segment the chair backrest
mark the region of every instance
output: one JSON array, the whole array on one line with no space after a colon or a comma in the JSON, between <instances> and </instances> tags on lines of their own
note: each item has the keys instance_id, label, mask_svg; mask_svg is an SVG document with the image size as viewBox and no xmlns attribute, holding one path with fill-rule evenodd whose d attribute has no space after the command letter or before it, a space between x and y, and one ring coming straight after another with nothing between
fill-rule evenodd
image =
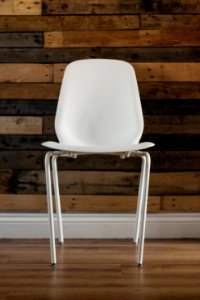
<instances>
[{"instance_id":1,"label":"chair backrest","mask_svg":"<svg viewBox=\"0 0 200 300\"><path fill-rule=\"evenodd\" d=\"M58 139L60 143L84 146L94 146L98 147L113 146L124 146L138 143L143 132L143 116L137 82L134 70L131 64L120 60L100 59L87 59L73 62L68 65L65 71L60 92L56 114L55 124L55 128Z\"/></svg>"}]
</instances>

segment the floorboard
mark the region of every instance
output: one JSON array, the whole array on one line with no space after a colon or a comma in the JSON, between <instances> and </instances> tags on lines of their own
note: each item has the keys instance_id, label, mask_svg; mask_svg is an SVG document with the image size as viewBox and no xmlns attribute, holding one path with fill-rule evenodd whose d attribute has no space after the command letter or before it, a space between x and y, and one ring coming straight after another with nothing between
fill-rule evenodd
<instances>
[{"instance_id":1,"label":"floorboard","mask_svg":"<svg viewBox=\"0 0 200 300\"><path fill-rule=\"evenodd\" d=\"M87 300L113 299L117 300L142 299L154 300L159 299L200 299L200 240L147 240L145 244L145 250L144 263L142 268L137 268L136 259L137 252L136 247L131 240L66 240L63 246L57 245L58 264L54 267L50 267L50 261L49 244L48 240L0 240L0 300L48 299Z\"/></svg>"}]
</instances>

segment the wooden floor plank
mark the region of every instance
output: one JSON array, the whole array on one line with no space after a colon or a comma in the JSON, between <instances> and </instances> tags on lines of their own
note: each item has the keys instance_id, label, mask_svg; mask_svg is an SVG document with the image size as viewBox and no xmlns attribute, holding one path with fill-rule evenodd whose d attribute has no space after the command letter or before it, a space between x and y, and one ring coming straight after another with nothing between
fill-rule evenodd
<instances>
[{"instance_id":1,"label":"wooden floor plank","mask_svg":"<svg viewBox=\"0 0 200 300\"><path fill-rule=\"evenodd\" d=\"M0 299L76 299L86 299L90 300L111 299L153 299L186 299L199 299L200 291L200 240L146 240L145 247L144 263L141 269L136 266L136 247L131 240L75 240L67 239L64 246L57 245L58 263L54 268L49 265L49 240L0 240L0 256L1 260L0 285Z\"/></svg>"}]
</instances>

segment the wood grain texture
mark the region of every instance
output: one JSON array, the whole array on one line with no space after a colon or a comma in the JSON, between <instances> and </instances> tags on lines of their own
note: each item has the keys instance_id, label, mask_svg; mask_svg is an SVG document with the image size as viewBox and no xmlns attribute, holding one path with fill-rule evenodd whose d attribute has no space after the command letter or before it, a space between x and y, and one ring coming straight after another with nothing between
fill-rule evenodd
<instances>
[{"instance_id":1,"label":"wood grain texture","mask_svg":"<svg viewBox=\"0 0 200 300\"><path fill-rule=\"evenodd\" d=\"M160 101L157 99L152 99L150 100L142 98L142 105L144 117L153 115L162 116L175 116L180 114L184 117L187 116L192 116L190 115L196 116L200 115L200 102L195 99L163 99ZM5 100L1 99L1 115L23 115L27 116L28 115L45 116L51 119L53 115L54 117L56 111L57 101L53 100L34 100L27 99L23 100L21 99L17 99Z\"/></svg>"},{"instance_id":2,"label":"wood grain texture","mask_svg":"<svg viewBox=\"0 0 200 300\"><path fill-rule=\"evenodd\" d=\"M162 210L170 212L189 212L187 211L194 212L199 212L200 210L200 199L199 195L197 196L192 196L194 197L187 196L183 197L179 196L165 196L161 197L161 204Z\"/></svg>"},{"instance_id":3,"label":"wood grain texture","mask_svg":"<svg viewBox=\"0 0 200 300\"><path fill-rule=\"evenodd\" d=\"M43 153L42 151L38 151L30 150L29 151L23 150L19 151L15 150L3 150L5 151L0 151L0 155L1 167L3 169L15 169L13 170L20 169L31 169L29 170L36 169L43 169L43 161L44 163L43 157Z\"/></svg>"},{"instance_id":4,"label":"wood grain texture","mask_svg":"<svg viewBox=\"0 0 200 300\"><path fill-rule=\"evenodd\" d=\"M100 300L108 298L118 300L122 299L127 300L135 299L164 300L168 299L169 295L173 295L174 300L183 299L191 299L198 300L200 291L200 276L199 257L200 245L199 240L147 240L145 244L144 263L142 269L138 269L136 264L137 248L131 240L79 240L67 239L64 246L57 246L58 263L55 268L51 268L49 264L50 258L48 240L23 240L2 240L0 245L1 255L1 285L0 290L2 297L15 300L38 299L75 299ZM163 267L165 271L165 275L163 278Z\"/></svg>"},{"instance_id":5,"label":"wood grain texture","mask_svg":"<svg viewBox=\"0 0 200 300\"><path fill-rule=\"evenodd\" d=\"M86 47L132 47L173 46L200 46L200 31L198 30L189 31L185 30L165 30L138 30L130 31L132 30L122 31L109 31L109 35L107 31L82 31L81 36L78 31L60 31L44 32L44 48L55 48Z\"/></svg>"},{"instance_id":6,"label":"wood grain texture","mask_svg":"<svg viewBox=\"0 0 200 300\"><path fill-rule=\"evenodd\" d=\"M147 134L200 134L200 116L189 115L185 116L179 115L174 116L168 115L162 116L164 115L158 116L160 115L146 115L148 116L144 116L144 133ZM55 130L54 126L55 116L45 116L44 119L44 127L43 133L46 135L51 135L55 134Z\"/></svg>"},{"instance_id":7,"label":"wood grain texture","mask_svg":"<svg viewBox=\"0 0 200 300\"><path fill-rule=\"evenodd\" d=\"M40 0L34 1L36 0L22 0L24 1L18 0L7 0L5 1L0 1L0 15L41 15L42 1Z\"/></svg>"},{"instance_id":8,"label":"wood grain texture","mask_svg":"<svg viewBox=\"0 0 200 300\"><path fill-rule=\"evenodd\" d=\"M165 98L172 99L199 99L200 97L200 83L198 82L172 82L162 83L154 82L148 83L150 82L146 82L144 83L139 83L140 94L142 98L149 99L167 99Z\"/></svg>"},{"instance_id":9,"label":"wood grain texture","mask_svg":"<svg viewBox=\"0 0 200 300\"><path fill-rule=\"evenodd\" d=\"M110 47L90 47L84 48L55 48L31 48L31 50L26 48L0 48L0 62L19 63L64 63L69 62L80 59L95 58L105 58L118 59L125 60L131 62L200 62L200 47L125 47L127 48L121 47L114 48ZM17 47L20 47L19 43Z\"/></svg>"},{"instance_id":10,"label":"wood grain texture","mask_svg":"<svg viewBox=\"0 0 200 300\"><path fill-rule=\"evenodd\" d=\"M43 14L99 14L122 14L127 13L131 14L138 13L150 12L169 13L200 13L200 4L198 0L178 0L174 2L166 0L165 1L153 0L148 1L138 0L129 0L125 2L122 0L113 1L111 0L76 0L69 0L67 3L63 0L58 0L54 1L48 0L43 0Z\"/></svg>"},{"instance_id":11,"label":"wood grain texture","mask_svg":"<svg viewBox=\"0 0 200 300\"><path fill-rule=\"evenodd\" d=\"M139 176L139 172L119 172L85 171L60 171L60 189L62 194L73 195L80 194L111 195L137 195ZM160 196L161 195L199 195L200 191L199 179L200 175L198 171L194 172L169 172L151 173L150 186L150 195ZM12 184L8 187L3 187L3 191L7 189L13 193L26 194L44 194L46 190L45 187L44 171L30 171L26 170L24 171L17 171L12 174Z\"/></svg>"},{"instance_id":12,"label":"wood grain texture","mask_svg":"<svg viewBox=\"0 0 200 300\"><path fill-rule=\"evenodd\" d=\"M121 212L132 212L136 210L137 197L133 196L122 196L86 195L61 195L61 204L63 213L68 212L114 212L112 213ZM47 211L47 204L46 195L24 195L4 194L0 194L0 210L6 212L42 212ZM156 212L160 211L160 196L150 196L148 202L148 212Z\"/></svg>"},{"instance_id":13,"label":"wood grain texture","mask_svg":"<svg viewBox=\"0 0 200 300\"><path fill-rule=\"evenodd\" d=\"M53 73L52 66L48 64L19 64L1 63L0 66L0 81L1 83L5 82L14 82L18 83L23 82L37 82L41 83L44 82L53 82Z\"/></svg>"},{"instance_id":14,"label":"wood grain texture","mask_svg":"<svg viewBox=\"0 0 200 300\"><path fill-rule=\"evenodd\" d=\"M9 134L17 134L32 135L30 134L41 135L42 133L42 127L43 121L41 117L24 117L4 116L0 116L0 134L8 135Z\"/></svg>"},{"instance_id":15,"label":"wood grain texture","mask_svg":"<svg viewBox=\"0 0 200 300\"><path fill-rule=\"evenodd\" d=\"M200 77L200 63L194 62L196 63L174 63L170 62L170 63L165 62L161 63L156 62L150 63L144 62L146 63L132 63L136 73L137 79L140 82L186 82L198 82ZM63 73L68 64L54 64L54 82L61 82L63 77Z\"/></svg>"},{"instance_id":16,"label":"wood grain texture","mask_svg":"<svg viewBox=\"0 0 200 300\"><path fill-rule=\"evenodd\" d=\"M193 30L196 29L200 29L200 15L198 14L169 14L147 14L143 15L142 13L141 18L141 28L144 29L179 29L184 28Z\"/></svg>"},{"instance_id":17,"label":"wood grain texture","mask_svg":"<svg viewBox=\"0 0 200 300\"><path fill-rule=\"evenodd\" d=\"M32 33L22 32L18 33L12 32L8 33L6 32L1 32L0 35L0 47L3 48L41 48L43 45L43 38L42 33Z\"/></svg>"},{"instance_id":18,"label":"wood grain texture","mask_svg":"<svg viewBox=\"0 0 200 300\"><path fill-rule=\"evenodd\" d=\"M140 94L142 98L147 99L186 99L190 98L195 99L200 99L200 82L181 82L159 83L155 82L151 83L144 82L139 84ZM0 99L38 99L36 100L44 99L49 100L58 99L60 88L60 83L21 83L17 84L13 83L2 83L0 86Z\"/></svg>"},{"instance_id":19,"label":"wood grain texture","mask_svg":"<svg viewBox=\"0 0 200 300\"><path fill-rule=\"evenodd\" d=\"M51 100L53 99L57 100L59 94L60 88L60 84L42 83L17 83L19 84L13 83L3 83L1 84L0 85L0 99L34 99L38 100L43 99L47 99Z\"/></svg>"},{"instance_id":20,"label":"wood grain texture","mask_svg":"<svg viewBox=\"0 0 200 300\"><path fill-rule=\"evenodd\" d=\"M88 15L83 16L79 15L80 16L6 16L0 17L0 30L6 32L13 32L24 31L25 27L27 32L36 31L49 31L64 30L68 31L79 30L77 31L90 30L92 31L97 30L111 30L109 29L116 30L139 29L140 25L139 15L92 15L94 16Z\"/></svg>"}]
</instances>

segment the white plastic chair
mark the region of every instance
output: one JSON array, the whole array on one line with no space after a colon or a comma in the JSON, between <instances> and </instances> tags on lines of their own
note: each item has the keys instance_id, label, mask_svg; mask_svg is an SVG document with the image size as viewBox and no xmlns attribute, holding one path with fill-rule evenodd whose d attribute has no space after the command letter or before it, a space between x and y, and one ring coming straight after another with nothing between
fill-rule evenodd
<instances>
[{"instance_id":1,"label":"white plastic chair","mask_svg":"<svg viewBox=\"0 0 200 300\"><path fill-rule=\"evenodd\" d=\"M131 157L141 157L142 162L139 186L138 199L136 217L136 226L134 240L139 247L138 256L138 265L142 266L143 258L145 229L148 193L150 168L150 155L146 152L140 151L155 145L149 142L139 143L141 137L143 132L143 117L136 77L133 67L128 63L120 60L100 59L87 59L73 62L68 65L65 71L63 79L56 113L55 124L55 129L59 142L44 142L42 145L55 150L46 153L45 160L45 167L50 235L51 263L56 265L56 254L54 224L52 185L54 190L59 232L59 239L60 243L64 242L62 225L60 199L57 169L57 157L71 157L75 158L79 155L87 154L105 154L118 155L122 158Z\"/></svg>"}]
</instances>

